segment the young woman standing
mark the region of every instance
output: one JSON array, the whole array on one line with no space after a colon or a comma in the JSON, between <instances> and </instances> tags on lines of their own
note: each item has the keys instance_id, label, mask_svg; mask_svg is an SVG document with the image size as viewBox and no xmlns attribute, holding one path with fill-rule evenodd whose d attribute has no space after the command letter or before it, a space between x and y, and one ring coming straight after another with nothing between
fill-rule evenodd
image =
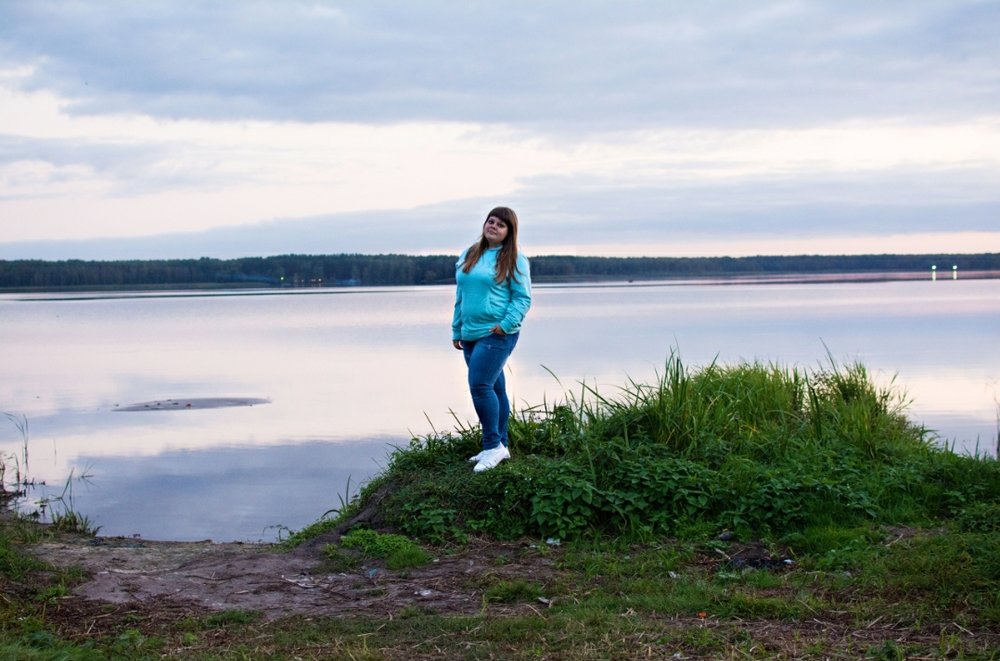
<instances>
[{"instance_id":1,"label":"young woman standing","mask_svg":"<svg viewBox=\"0 0 1000 661\"><path fill-rule=\"evenodd\" d=\"M452 327L453 346L463 352L468 369L468 382L474 406L482 428L482 451L469 459L477 463L473 469L478 472L490 469L509 457L507 427L510 411L504 376L505 363L516 345L523 320L531 304L530 268L527 258L519 254L517 242L518 220L514 211L506 207L497 207L490 211L483 225L480 239L463 252L456 265L456 297Z\"/></svg>"}]
</instances>

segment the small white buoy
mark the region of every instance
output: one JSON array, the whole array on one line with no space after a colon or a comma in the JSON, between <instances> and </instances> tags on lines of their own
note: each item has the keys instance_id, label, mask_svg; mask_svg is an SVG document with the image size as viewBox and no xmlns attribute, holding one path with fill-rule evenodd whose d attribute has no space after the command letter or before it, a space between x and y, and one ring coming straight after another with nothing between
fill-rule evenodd
<instances>
[{"instance_id":1,"label":"small white buoy","mask_svg":"<svg viewBox=\"0 0 1000 661\"><path fill-rule=\"evenodd\" d=\"M952 278L953 280L957 280L957 272L958 268L957 265L953 265L952 270Z\"/></svg>"},{"instance_id":2,"label":"small white buoy","mask_svg":"<svg viewBox=\"0 0 1000 661\"><path fill-rule=\"evenodd\" d=\"M932 265L931 268L931 276L932 281L936 281L936 269L937 269L936 265Z\"/></svg>"}]
</instances>

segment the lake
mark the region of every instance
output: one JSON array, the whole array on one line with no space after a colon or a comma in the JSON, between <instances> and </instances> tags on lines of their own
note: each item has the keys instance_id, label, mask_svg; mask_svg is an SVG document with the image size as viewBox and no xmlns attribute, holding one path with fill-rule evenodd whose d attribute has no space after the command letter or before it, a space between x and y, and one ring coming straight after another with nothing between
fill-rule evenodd
<instances>
[{"instance_id":1,"label":"lake","mask_svg":"<svg viewBox=\"0 0 1000 661\"><path fill-rule=\"evenodd\" d=\"M453 288L423 287L72 295L0 294L0 413L0 454L5 459L8 483L19 470L35 482L22 508L30 510L39 499L60 499L100 528L100 534L175 540L270 541L319 519L386 464L390 451L412 438L476 419L466 390L463 357L449 343ZM808 369L862 361L880 383L894 382L908 396L910 419L937 431L941 441L961 452L993 455L996 447L1000 366L1000 279L919 281L777 283L680 281L606 285L536 286L533 306L509 368L508 385L517 408L553 401L584 381L609 396L629 379L651 382L673 351L690 369L716 362L758 361Z\"/></svg>"}]
</instances>

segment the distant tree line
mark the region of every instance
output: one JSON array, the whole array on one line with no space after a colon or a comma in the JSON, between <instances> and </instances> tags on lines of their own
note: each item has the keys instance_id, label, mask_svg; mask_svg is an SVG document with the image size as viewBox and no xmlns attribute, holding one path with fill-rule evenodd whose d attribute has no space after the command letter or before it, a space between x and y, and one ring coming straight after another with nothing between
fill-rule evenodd
<instances>
[{"instance_id":1,"label":"distant tree line","mask_svg":"<svg viewBox=\"0 0 1000 661\"><path fill-rule=\"evenodd\" d=\"M546 280L623 279L645 279L747 275L902 272L929 272L933 264L944 273L956 265L960 270L977 271L1000 269L1000 252L969 255L943 254L913 255L856 255L822 256L812 255L788 256L664 258L644 257L627 258L555 256L532 257L531 264L533 278L542 281Z\"/></svg>"},{"instance_id":2,"label":"distant tree line","mask_svg":"<svg viewBox=\"0 0 1000 661\"><path fill-rule=\"evenodd\" d=\"M0 289L25 289L225 287L385 286L445 284L454 282L455 256L436 256L339 254L335 255L288 255L221 260L212 258L155 260L88 261L0 260ZM635 280L667 278L780 274L867 273L929 270L935 264L943 275L956 266L962 271L1000 270L1000 253L966 254L712 257L689 258L540 256L531 257L532 277L535 282L564 282L594 280Z\"/></svg>"}]
</instances>

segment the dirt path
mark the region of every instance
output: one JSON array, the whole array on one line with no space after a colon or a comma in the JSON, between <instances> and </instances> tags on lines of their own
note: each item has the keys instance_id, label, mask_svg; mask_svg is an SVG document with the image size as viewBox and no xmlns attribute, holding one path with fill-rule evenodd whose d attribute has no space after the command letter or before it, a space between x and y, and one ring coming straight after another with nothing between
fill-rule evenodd
<instances>
[{"instance_id":1,"label":"dirt path","mask_svg":"<svg viewBox=\"0 0 1000 661\"><path fill-rule=\"evenodd\" d=\"M425 567L392 572L377 564L365 564L349 572L331 571L325 567L321 544L286 553L274 545L197 542L160 542L121 538L68 538L33 545L32 554L49 563L61 568L80 567L88 577L73 588L72 595L92 602L190 608L215 611L243 609L261 612L268 620L292 614L326 615L345 614L395 614L408 607L436 613L476 613L482 609L483 588L505 578L527 579L544 585L556 573L551 554L539 552L529 544L470 544L459 555L440 557Z\"/></svg>"}]
</instances>

